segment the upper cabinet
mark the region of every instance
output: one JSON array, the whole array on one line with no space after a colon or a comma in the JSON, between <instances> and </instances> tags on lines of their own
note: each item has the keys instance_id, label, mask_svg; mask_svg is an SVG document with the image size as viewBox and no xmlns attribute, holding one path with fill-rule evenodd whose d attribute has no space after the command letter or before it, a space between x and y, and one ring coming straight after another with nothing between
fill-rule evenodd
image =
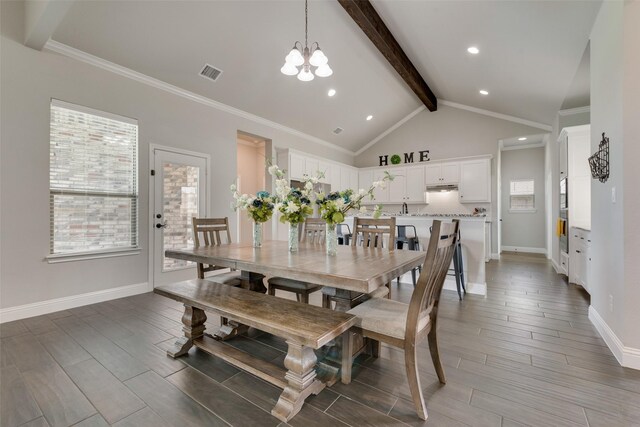
<instances>
[{"instance_id":1,"label":"upper cabinet","mask_svg":"<svg viewBox=\"0 0 640 427\"><path fill-rule=\"evenodd\" d=\"M472 160L460 162L459 203L491 203L491 159L484 159Z\"/></svg>"},{"instance_id":2,"label":"upper cabinet","mask_svg":"<svg viewBox=\"0 0 640 427\"><path fill-rule=\"evenodd\" d=\"M580 126L568 127L563 129L558 139L560 152L560 162L566 149L566 175L560 175L560 178L568 177L568 217L570 226L579 227L590 231L591 226L591 174L588 159L590 155L590 125L584 125ZM562 170L562 162L560 166Z\"/></svg>"},{"instance_id":3,"label":"upper cabinet","mask_svg":"<svg viewBox=\"0 0 640 427\"><path fill-rule=\"evenodd\" d=\"M425 170L426 184L429 185L457 184L460 179L460 162L446 162L444 163L436 163L427 165Z\"/></svg>"},{"instance_id":4,"label":"upper cabinet","mask_svg":"<svg viewBox=\"0 0 640 427\"><path fill-rule=\"evenodd\" d=\"M301 155L294 153L289 153L288 163L288 167L283 166L286 163L279 159L280 167L288 169L289 175L289 179L294 180L302 180L305 173L305 157Z\"/></svg>"},{"instance_id":5,"label":"upper cabinet","mask_svg":"<svg viewBox=\"0 0 640 427\"><path fill-rule=\"evenodd\" d=\"M390 171L395 178L388 183L388 201L391 203L424 203L425 179L425 167L421 166L415 166L417 167L396 168Z\"/></svg>"}]
</instances>

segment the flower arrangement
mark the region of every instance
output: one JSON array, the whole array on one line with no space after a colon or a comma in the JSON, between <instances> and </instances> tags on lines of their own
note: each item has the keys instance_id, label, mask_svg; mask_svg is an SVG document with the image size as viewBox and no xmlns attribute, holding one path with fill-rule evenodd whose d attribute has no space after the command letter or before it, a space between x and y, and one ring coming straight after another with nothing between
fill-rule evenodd
<instances>
[{"instance_id":1,"label":"flower arrangement","mask_svg":"<svg viewBox=\"0 0 640 427\"><path fill-rule=\"evenodd\" d=\"M255 197L247 194L241 194L237 191L237 187L234 183L230 188L233 193L234 201L231 205L235 212L239 209L246 210L250 218L257 223L263 223L267 221L272 217L274 208L274 197L265 191L258 191Z\"/></svg>"},{"instance_id":2,"label":"flower arrangement","mask_svg":"<svg viewBox=\"0 0 640 427\"><path fill-rule=\"evenodd\" d=\"M355 197L353 190L347 190L340 192L332 192L327 195L319 193L316 202L319 206L320 214L327 224L331 225L335 225L343 222L346 215L351 209L357 209L363 214L367 212L366 207L360 205L367 195L372 201L374 198L373 194L376 188L384 188L387 181L391 181L394 177L386 171L382 180L373 182L371 186L368 190L360 189ZM374 218L380 217L381 207L377 204L373 212Z\"/></svg>"},{"instance_id":3,"label":"flower arrangement","mask_svg":"<svg viewBox=\"0 0 640 427\"><path fill-rule=\"evenodd\" d=\"M313 209L311 206L311 200L313 196L314 185L317 184L322 177L321 173L313 177L304 176L304 184L303 189L291 188L286 178L285 171L281 170L277 165L271 165L268 169L269 174L275 178L276 208L281 214L280 218L280 222L296 225L304 222L306 218L313 214Z\"/></svg>"}]
</instances>

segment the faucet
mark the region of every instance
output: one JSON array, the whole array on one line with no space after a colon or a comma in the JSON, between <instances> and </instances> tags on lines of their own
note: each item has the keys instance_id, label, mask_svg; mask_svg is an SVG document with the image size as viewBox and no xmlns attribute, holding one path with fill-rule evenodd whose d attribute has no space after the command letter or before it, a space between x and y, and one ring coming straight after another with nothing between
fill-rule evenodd
<instances>
[{"instance_id":1,"label":"faucet","mask_svg":"<svg viewBox=\"0 0 640 427\"><path fill-rule=\"evenodd\" d=\"M406 202L405 201L402 205L402 210L401 214L406 214L410 213L408 211L408 206Z\"/></svg>"}]
</instances>

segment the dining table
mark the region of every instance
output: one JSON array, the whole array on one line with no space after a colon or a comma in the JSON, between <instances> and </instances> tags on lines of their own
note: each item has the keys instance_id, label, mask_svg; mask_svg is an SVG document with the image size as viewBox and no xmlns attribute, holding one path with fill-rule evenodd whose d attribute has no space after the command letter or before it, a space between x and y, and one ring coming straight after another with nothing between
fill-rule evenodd
<instances>
[{"instance_id":1,"label":"dining table","mask_svg":"<svg viewBox=\"0 0 640 427\"><path fill-rule=\"evenodd\" d=\"M290 252L286 241L268 240L263 242L261 247L255 247L250 243L237 243L182 249L169 249L165 251L165 257L212 265L219 267L240 271L241 286L246 289L266 293L265 279L277 277L305 282L323 286L323 292L328 293L335 302L335 310L347 311L368 298L368 295L422 264L425 258L426 252L383 248L338 245L336 255L327 255L325 246L321 244L300 242L298 251ZM246 331L243 325L230 321L214 335L219 339L229 339ZM362 351L365 343L361 341L354 351Z\"/></svg>"}]
</instances>

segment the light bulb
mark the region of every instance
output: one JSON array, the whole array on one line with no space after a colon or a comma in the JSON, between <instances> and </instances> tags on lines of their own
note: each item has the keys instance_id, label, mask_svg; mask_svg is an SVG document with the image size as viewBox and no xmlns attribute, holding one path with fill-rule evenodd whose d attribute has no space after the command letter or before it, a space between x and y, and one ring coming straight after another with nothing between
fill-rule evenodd
<instances>
[{"instance_id":1,"label":"light bulb","mask_svg":"<svg viewBox=\"0 0 640 427\"><path fill-rule=\"evenodd\" d=\"M329 64L322 64L324 65L320 65L315 71L315 74L320 77L327 77L332 75L333 73L332 69L327 65Z\"/></svg>"},{"instance_id":2,"label":"light bulb","mask_svg":"<svg viewBox=\"0 0 640 427\"><path fill-rule=\"evenodd\" d=\"M313 72L312 74L309 69L305 69L303 68L300 72L297 77L300 81L304 81L304 82L313 80L314 78Z\"/></svg>"},{"instance_id":3,"label":"light bulb","mask_svg":"<svg viewBox=\"0 0 640 427\"><path fill-rule=\"evenodd\" d=\"M289 62L285 62L283 66L280 71L284 74L288 76L293 76L297 74L298 74L298 70L293 64Z\"/></svg>"},{"instance_id":4,"label":"light bulb","mask_svg":"<svg viewBox=\"0 0 640 427\"><path fill-rule=\"evenodd\" d=\"M317 67L326 64L328 61L328 59L319 48L317 48L310 57L309 62L312 66L316 66Z\"/></svg>"},{"instance_id":5,"label":"light bulb","mask_svg":"<svg viewBox=\"0 0 640 427\"><path fill-rule=\"evenodd\" d=\"M295 66L300 66L304 64L304 59L302 55L298 49L294 47L290 52L285 59L286 61L287 62Z\"/></svg>"}]
</instances>

